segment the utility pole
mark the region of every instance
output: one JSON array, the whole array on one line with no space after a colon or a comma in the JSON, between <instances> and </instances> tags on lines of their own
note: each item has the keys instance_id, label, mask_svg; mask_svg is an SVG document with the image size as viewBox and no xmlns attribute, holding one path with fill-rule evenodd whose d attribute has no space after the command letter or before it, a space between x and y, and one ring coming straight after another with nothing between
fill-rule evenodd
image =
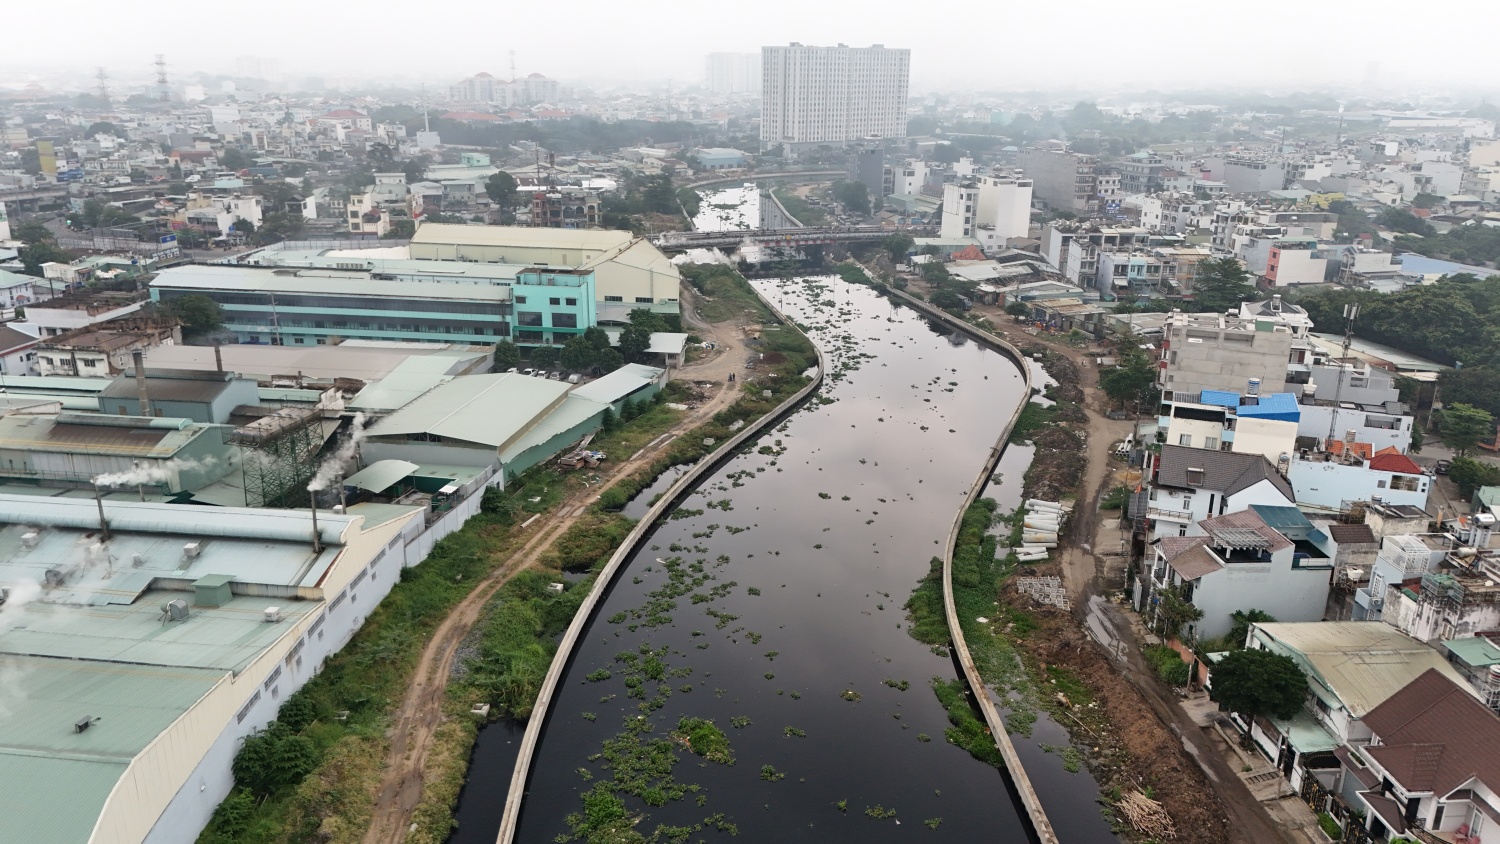
<instances>
[{"instance_id":1,"label":"utility pole","mask_svg":"<svg viewBox=\"0 0 1500 844\"><path fill-rule=\"evenodd\" d=\"M97 91L99 96L108 103L110 97L107 82L109 78L107 75L104 67L97 67L95 76L97 83Z\"/></svg>"},{"instance_id":2,"label":"utility pole","mask_svg":"<svg viewBox=\"0 0 1500 844\"><path fill-rule=\"evenodd\" d=\"M156 54L154 63L157 71L157 76L156 83L158 87L158 99L162 102L170 102L170 91L166 69L166 63L164 58L164 54Z\"/></svg>"}]
</instances>

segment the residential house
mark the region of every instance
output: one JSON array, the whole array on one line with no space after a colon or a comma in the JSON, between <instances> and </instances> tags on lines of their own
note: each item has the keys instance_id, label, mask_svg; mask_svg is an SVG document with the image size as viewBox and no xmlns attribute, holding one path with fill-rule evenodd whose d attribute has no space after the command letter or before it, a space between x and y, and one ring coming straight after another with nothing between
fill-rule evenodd
<instances>
[{"instance_id":1,"label":"residential house","mask_svg":"<svg viewBox=\"0 0 1500 844\"><path fill-rule=\"evenodd\" d=\"M39 341L37 337L17 330L9 325L0 324L0 375L17 376L38 374L36 363L36 347Z\"/></svg>"},{"instance_id":2,"label":"residential house","mask_svg":"<svg viewBox=\"0 0 1500 844\"><path fill-rule=\"evenodd\" d=\"M1315 621L1298 623L1270 622L1252 624L1246 646L1290 657L1307 674L1309 695L1304 709L1288 721L1260 716L1248 725L1239 714L1231 716L1242 729L1248 730L1254 745L1277 765L1298 792L1309 775L1332 781L1341 763L1334 751L1342 745L1368 743L1373 729L1366 721L1371 712L1429 670L1460 684L1463 677L1433 648L1404 635L1388 625L1365 621Z\"/></svg>"},{"instance_id":3,"label":"residential house","mask_svg":"<svg viewBox=\"0 0 1500 844\"><path fill-rule=\"evenodd\" d=\"M1444 841L1459 844L1495 844L1500 841L1500 718L1478 701L1464 684L1437 670L1430 668L1368 712L1363 722L1370 734L1367 741L1338 748L1340 767L1337 795L1358 813L1347 813L1345 821L1364 825L1373 841L1405 840Z\"/></svg>"},{"instance_id":4,"label":"residential house","mask_svg":"<svg viewBox=\"0 0 1500 844\"><path fill-rule=\"evenodd\" d=\"M24 307L36 301L38 296L35 287L36 279L32 276L9 272L0 270L0 309L9 310L19 307ZM0 212L0 219L3 219L3 212Z\"/></svg>"},{"instance_id":5,"label":"residential house","mask_svg":"<svg viewBox=\"0 0 1500 844\"><path fill-rule=\"evenodd\" d=\"M1186 625L1181 634L1188 641L1224 636L1233 625L1232 612L1259 609L1286 621L1315 621L1323 618L1332 563L1330 538L1312 524L1293 507L1254 505L1244 510L1207 519L1197 523L1203 535L1164 537L1154 543L1155 553L1147 557L1135 587L1135 606L1149 618L1153 618L1164 590L1179 589L1184 599L1203 613L1201 619Z\"/></svg>"},{"instance_id":6,"label":"residential house","mask_svg":"<svg viewBox=\"0 0 1500 844\"><path fill-rule=\"evenodd\" d=\"M1152 526L1151 537L1200 535L1199 525L1204 519L1243 510L1254 504L1289 507L1296 500L1292 485L1263 455L1229 452L1164 444L1148 470L1151 488L1141 510Z\"/></svg>"},{"instance_id":7,"label":"residential house","mask_svg":"<svg viewBox=\"0 0 1500 844\"><path fill-rule=\"evenodd\" d=\"M1461 547L1450 549L1428 570L1399 582L1388 580L1380 620L1422 641L1433 642L1467 638L1500 629L1500 557L1493 552Z\"/></svg>"}]
</instances>

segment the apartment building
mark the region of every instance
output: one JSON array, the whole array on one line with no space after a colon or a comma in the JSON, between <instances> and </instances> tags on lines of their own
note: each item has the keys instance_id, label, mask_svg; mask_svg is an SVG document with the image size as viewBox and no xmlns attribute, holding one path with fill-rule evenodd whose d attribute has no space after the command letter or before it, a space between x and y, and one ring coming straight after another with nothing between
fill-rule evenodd
<instances>
[{"instance_id":1,"label":"apartment building","mask_svg":"<svg viewBox=\"0 0 1500 844\"><path fill-rule=\"evenodd\" d=\"M750 53L714 52L707 55L705 80L708 90L715 94L759 94L762 88L761 54Z\"/></svg>"},{"instance_id":2,"label":"apartment building","mask_svg":"<svg viewBox=\"0 0 1500 844\"><path fill-rule=\"evenodd\" d=\"M1068 152L1064 145L1054 144L1021 149L1017 160L1020 168L1032 182L1034 195L1055 210L1069 211L1080 216L1093 215L1101 209L1098 191L1097 159L1091 155Z\"/></svg>"},{"instance_id":3,"label":"apartment building","mask_svg":"<svg viewBox=\"0 0 1500 844\"><path fill-rule=\"evenodd\" d=\"M482 72L459 82L449 88L449 99L460 102L491 104L506 107L526 106L554 102L558 99L560 91L558 82L539 73L534 73L522 78L507 80L499 79L488 73Z\"/></svg>"},{"instance_id":4,"label":"apartment building","mask_svg":"<svg viewBox=\"0 0 1500 844\"><path fill-rule=\"evenodd\" d=\"M1164 327L1158 383L1167 404L1179 396L1190 401L1207 389L1239 393L1253 384L1262 393L1283 393L1290 377L1295 384L1299 376L1292 373L1307 373L1311 347L1308 338L1312 325L1304 310L1275 296L1266 302L1243 303L1239 314L1192 314L1171 312Z\"/></svg>"},{"instance_id":5,"label":"apartment building","mask_svg":"<svg viewBox=\"0 0 1500 844\"><path fill-rule=\"evenodd\" d=\"M782 144L790 153L824 144L841 146L854 140L906 137L906 107L909 87L910 51L875 45L867 48L806 46L795 42L787 46L767 46L762 49L762 98L761 139L763 150Z\"/></svg>"},{"instance_id":6,"label":"apartment building","mask_svg":"<svg viewBox=\"0 0 1500 844\"><path fill-rule=\"evenodd\" d=\"M945 239L975 238L986 251L1005 248L1009 239L1026 237L1029 230L1032 182L1018 173L1003 173L944 184L941 237Z\"/></svg>"}]
</instances>

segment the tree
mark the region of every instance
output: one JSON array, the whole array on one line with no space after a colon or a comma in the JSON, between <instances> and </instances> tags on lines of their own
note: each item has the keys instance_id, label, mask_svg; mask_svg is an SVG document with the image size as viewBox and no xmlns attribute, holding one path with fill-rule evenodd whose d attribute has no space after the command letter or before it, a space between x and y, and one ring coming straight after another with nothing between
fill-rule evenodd
<instances>
[{"instance_id":1,"label":"tree","mask_svg":"<svg viewBox=\"0 0 1500 844\"><path fill-rule=\"evenodd\" d=\"M265 215L260 229L261 241L265 243L273 243L283 240L294 239L301 233L304 221L301 215L284 212L270 212Z\"/></svg>"},{"instance_id":2,"label":"tree","mask_svg":"<svg viewBox=\"0 0 1500 844\"><path fill-rule=\"evenodd\" d=\"M632 324L624 329L620 335L618 349L625 362L641 362L645 356L646 352L650 345L650 332L636 325Z\"/></svg>"},{"instance_id":3,"label":"tree","mask_svg":"<svg viewBox=\"0 0 1500 844\"><path fill-rule=\"evenodd\" d=\"M593 366L596 358L596 350L585 337L579 335L571 338L565 343L559 358L563 368L570 371L579 372L587 370Z\"/></svg>"},{"instance_id":4,"label":"tree","mask_svg":"<svg viewBox=\"0 0 1500 844\"><path fill-rule=\"evenodd\" d=\"M677 204L676 195L671 176L666 173L648 178L641 193L641 200L644 211L665 214L676 215L680 213Z\"/></svg>"},{"instance_id":5,"label":"tree","mask_svg":"<svg viewBox=\"0 0 1500 844\"><path fill-rule=\"evenodd\" d=\"M1228 257L1208 260L1199 263L1193 287L1193 296L1200 312L1221 312L1237 307L1239 303L1254 298L1256 293L1249 274L1236 258Z\"/></svg>"},{"instance_id":6,"label":"tree","mask_svg":"<svg viewBox=\"0 0 1500 844\"><path fill-rule=\"evenodd\" d=\"M582 336L589 344L594 351L599 352L611 348L611 343L607 332L597 326L591 326L585 330Z\"/></svg>"},{"instance_id":7,"label":"tree","mask_svg":"<svg viewBox=\"0 0 1500 844\"><path fill-rule=\"evenodd\" d=\"M180 320L186 333L190 335L200 335L210 333L222 325L224 314L220 305L204 294L190 294L168 300L166 311Z\"/></svg>"},{"instance_id":8,"label":"tree","mask_svg":"<svg viewBox=\"0 0 1500 844\"><path fill-rule=\"evenodd\" d=\"M871 213L871 202L867 186L861 181L840 181L835 183L833 190L834 198L849 211L865 217Z\"/></svg>"},{"instance_id":9,"label":"tree","mask_svg":"<svg viewBox=\"0 0 1500 844\"><path fill-rule=\"evenodd\" d=\"M98 200L90 199L85 202L82 211L69 222L76 222L80 228L97 228L127 225L140 222L138 218L118 207Z\"/></svg>"},{"instance_id":10,"label":"tree","mask_svg":"<svg viewBox=\"0 0 1500 844\"><path fill-rule=\"evenodd\" d=\"M1445 443L1459 456L1467 456L1480 441L1489 440L1495 435L1494 417L1487 411L1462 403L1455 403L1443 409L1439 429Z\"/></svg>"},{"instance_id":11,"label":"tree","mask_svg":"<svg viewBox=\"0 0 1500 844\"><path fill-rule=\"evenodd\" d=\"M521 350L512 342L505 339L496 344L493 355L492 370L499 372L505 372L512 368L518 367L521 361Z\"/></svg>"},{"instance_id":12,"label":"tree","mask_svg":"<svg viewBox=\"0 0 1500 844\"><path fill-rule=\"evenodd\" d=\"M249 236L255 234L257 227L253 222L242 218L236 218L231 225L232 231Z\"/></svg>"},{"instance_id":13,"label":"tree","mask_svg":"<svg viewBox=\"0 0 1500 844\"><path fill-rule=\"evenodd\" d=\"M937 290L931 295L930 300L934 306L950 311L959 311L964 310L964 300L956 293L949 290Z\"/></svg>"},{"instance_id":14,"label":"tree","mask_svg":"<svg viewBox=\"0 0 1500 844\"><path fill-rule=\"evenodd\" d=\"M508 173L503 170L490 176L485 183L485 192L494 204L503 208L508 208L514 206L517 193L517 184L514 178Z\"/></svg>"},{"instance_id":15,"label":"tree","mask_svg":"<svg viewBox=\"0 0 1500 844\"><path fill-rule=\"evenodd\" d=\"M1231 649L1239 649L1244 647L1249 635L1250 626L1257 623L1276 622L1276 618L1265 612L1257 609L1237 610L1230 614L1233 623L1229 631L1224 638Z\"/></svg>"},{"instance_id":16,"label":"tree","mask_svg":"<svg viewBox=\"0 0 1500 844\"><path fill-rule=\"evenodd\" d=\"M1157 602L1154 623L1155 630L1165 640L1179 639L1184 625L1200 620L1203 616L1203 612L1187 600L1185 585L1166 587L1155 594Z\"/></svg>"},{"instance_id":17,"label":"tree","mask_svg":"<svg viewBox=\"0 0 1500 844\"><path fill-rule=\"evenodd\" d=\"M1458 457L1451 462L1449 476L1458 487L1460 496L1465 499L1470 499L1479 487L1488 486L1500 486L1500 468L1492 464L1466 457Z\"/></svg>"},{"instance_id":18,"label":"tree","mask_svg":"<svg viewBox=\"0 0 1500 844\"><path fill-rule=\"evenodd\" d=\"M403 163L402 168L406 182L410 184L422 181L431 162L430 158L424 154L407 160Z\"/></svg>"},{"instance_id":19,"label":"tree","mask_svg":"<svg viewBox=\"0 0 1500 844\"><path fill-rule=\"evenodd\" d=\"M1380 225L1397 232L1417 234L1427 238L1438 234L1433 226L1425 220L1406 210L1397 208L1388 208L1381 212L1377 220Z\"/></svg>"},{"instance_id":20,"label":"tree","mask_svg":"<svg viewBox=\"0 0 1500 844\"><path fill-rule=\"evenodd\" d=\"M618 349L612 347L597 351L594 367L605 373L608 373L618 369L625 364L624 357Z\"/></svg>"},{"instance_id":21,"label":"tree","mask_svg":"<svg viewBox=\"0 0 1500 844\"><path fill-rule=\"evenodd\" d=\"M880 245L890 254L893 261L902 262L915 246L915 240L910 236L903 233L898 233L888 236Z\"/></svg>"},{"instance_id":22,"label":"tree","mask_svg":"<svg viewBox=\"0 0 1500 844\"><path fill-rule=\"evenodd\" d=\"M87 138L93 138L98 135L102 134L114 136L118 138L124 138L125 134L113 123L106 121L93 122L85 131L83 135Z\"/></svg>"},{"instance_id":23,"label":"tree","mask_svg":"<svg viewBox=\"0 0 1500 844\"><path fill-rule=\"evenodd\" d=\"M1461 403L1484 409L1493 415L1500 416L1500 369L1492 366L1466 366L1461 369L1446 370L1439 375L1438 386L1445 399L1452 403Z\"/></svg>"},{"instance_id":24,"label":"tree","mask_svg":"<svg viewBox=\"0 0 1500 844\"><path fill-rule=\"evenodd\" d=\"M1212 668L1211 698L1230 711L1242 714L1248 722L1261 715L1269 715L1283 720L1292 718L1301 710L1308 691L1307 676L1292 658L1256 648L1247 648L1230 652Z\"/></svg>"},{"instance_id":25,"label":"tree","mask_svg":"<svg viewBox=\"0 0 1500 844\"><path fill-rule=\"evenodd\" d=\"M318 754L311 740L295 733L287 725L273 720L265 729L246 738L232 764L232 771L238 784L256 794L264 796L290 789L298 784L317 766Z\"/></svg>"},{"instance_id":26,"label":"tree","mask_svg":"<svg viewBox=\"0 0 1500 844\"><path fill-rule=\"evenodd\" d=\"M633 327L639 328L648 333L669 331L669 327L664 316L645 308L633 308L628 315L629 324Z\"/></svg>"},{"instance_id":27,"label":"tree","mask_svg":"<svg viewBox=\"0 0 1500 844\"><path fill-rule=\"evenodd\" d=\"M1031 310L1027 305L1020 301L1016 300L1010 300L1005 307L1005 312L1014 317L1029 317L1031 314Z\"/></svg>"},{"instance_id":28,"label":"tree","mask_svg":"<svg viewBox=\"0 0 1500 844\"><path fill-rule=\"evenodd\" d=\"M1151 403L1155 396L1156 388L1155 383L1156 371L1144 355L1136 355L1122 365L1102 372L1099 376L1099 385L1112 400L1121 405L1131 402Z\"/></svg>"},{"instance_id":29,"label":"tree","mask_svg":"<svg viewBox=\"0 0 1500 844\"><path fill-rule=\"evenodd\" d=\"M1416 208L1423 209L1430 209L1445 200L1442 196L1423 192L1415 195L1411 201L1411 205Z\"/></svg>"},{"instance_id":30,"label":"tree","mask_svg":"<svg viewBox=\"0 0 1500 844\"><path fill-rule=\"evenodd\" d=\"M531 364L540 369L550 369L558 362L559 352L554 346L539 346L531 350L529 358Z\"/></svg>"},{"instance_id":31,"label":"tree","mask_svg":"<svg viewBox=\"0 0 1500 844\"><path fill-rule=\"evenodd\" d=\"M415 233L416 224L414 220L404 217L391 220L390 226L386 233L381 237L385 239L410 239Z\"/></svg>"},{"instance_id":32,"label":"tree","mask_svg":"<svg viewBox=\"0 0 1500 844\"><path fill-rule=\"evenodd\" d=\"M253 165L251 158L240 150L226 147L217 157L220 166L228 170L238 170L245 169Z\"/></svg>"}]
</instances>

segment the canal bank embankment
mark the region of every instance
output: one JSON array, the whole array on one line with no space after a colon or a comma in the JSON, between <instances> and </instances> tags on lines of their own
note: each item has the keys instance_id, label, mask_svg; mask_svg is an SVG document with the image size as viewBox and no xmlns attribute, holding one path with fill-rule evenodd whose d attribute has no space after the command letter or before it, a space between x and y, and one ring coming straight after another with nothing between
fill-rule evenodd
<instances>
[{"instance_id":1,"label":"canal bank embankment","mask_svg":"<svg viewBox=\"0 0 1500 844\"><path fill-rule=\"evenodd\" d=\"M675 507L617 581L580 645L544 735L521 820L521 840L587 836L612 823L629 822L645 836L712 838L729 825L754 841L903 840L915 834L953 840L1029 835L1021 808L1004 799L1004 779L961 749L942 741L949 717L935 696L920 691L929 676L954 678L951 660L908 637L897 604L942 545L985 456L1003 431L993 406L1017 407L1025 398L1023 379L1013 363L863 289L824 279L756 282L826 350L828 379L814 400L723 466ZM699 755L699 732L716 758Z\"/></svg>"}]
</instances>

